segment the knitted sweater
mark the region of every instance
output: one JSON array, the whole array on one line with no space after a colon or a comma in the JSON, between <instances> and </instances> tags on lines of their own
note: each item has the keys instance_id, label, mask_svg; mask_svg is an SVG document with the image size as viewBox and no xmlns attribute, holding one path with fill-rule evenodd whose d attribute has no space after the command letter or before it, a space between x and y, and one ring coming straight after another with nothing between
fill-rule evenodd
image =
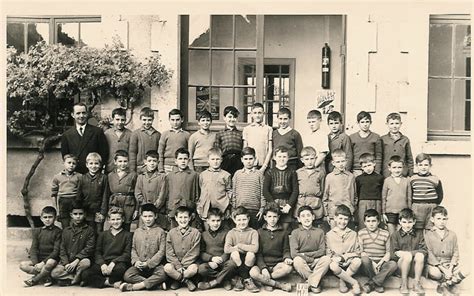
<instances>
[{"instance_id":1,"label":"knitted sweater","mask_svg":"<svg viewBox=\"0 0 474 296\"><path fill-rule=\"evenodd\" d=\"M443 190L441 182L438 177L429 173L425 175L416 174L410 177L410 182L412 190L412 203L433 203L440 204L443 199Z\"/></svg>"}]
</instances>

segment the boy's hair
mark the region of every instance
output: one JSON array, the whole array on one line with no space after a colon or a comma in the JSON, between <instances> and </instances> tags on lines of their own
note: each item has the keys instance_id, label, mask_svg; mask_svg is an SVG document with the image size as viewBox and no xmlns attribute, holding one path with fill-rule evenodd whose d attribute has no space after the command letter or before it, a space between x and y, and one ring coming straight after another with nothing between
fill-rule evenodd
<instances>
[{"instance_id":1,"label":"boy's hair","mask_svg":"<svg viewBox=\"0 0 474 296\"><path fill-rule=\"evenodd\" d=\"M147 159L149 157L159 159L159 153L155 150L150 150L148 151L147 151L145 155L145 159Z\"/></svg>"},{"instance_id":2,"label":"boy's hair","mask_svg":"<svg viewBox=\"0 0 474 296\"><path fill-rule=\"evenodd\" d=\"M75 200L75 202L74 200L71 206L70 211L71 212L76 209L80 209L85 211L85 206L83 202L79 200Z\"/></svg>"},{"instance_id":3,"label":"boy's hair","mask_svg":"<svg viewBox=\"0 0 474 296\"><path fill-rule=\"evenodd\" d=\"M409 208L403 208L399 213L399 220L404 219L410 220L414 220L415 218L415 216L413 210Z\"/></svg>"},{"instance_id":4,"label":"boy's hair","mask_svg":"<svg viewBox=\"0 0 474 296\"><path fill-rule=\"evenodd\" d=\"M375 158L373 154L369 153L363 153L359 158L359 162L361 165L364 164L369 163L373 163L375 162Z\"/></svg>"},{"instance_id":5,"label":"boy's hair","mask_svg":"<svg viewBox=\"0 0 474 296\"><path fill-rule=\"evenodd\" d=\"M45 206L41 211L41 217L44 214L52 214L55 218L57 215L57 211L54 207L50 206Z\"/></svg>"},{"instance_id":6,"label":"boy's hair","mask_svg":"<svg viewBox=\"0 0 474 296\"><path fill-rule=\"evenodd\" d=\"M76 161L76 162L78 161L78 157L73 154L67 154L63 156L63 161L65 161L65 160L70 158Z\"/></svg>"},{"instance_id":7,"label":"boy's hair","mask_svg":"<svg viewBox=\"0 0 474 296\"><path fill-rule=\"evenodd\" d=\"M86 158L86 162L87 162L93 159L96 160L98 160L101 164L102 162L102 157L96 152L92 152L88 154Z\"/></svg>"},{"instance_id":8,"label":"boy's hair","mask_svg":"<svg viewBox=\"0 0 474 296\"><path fill-rule=\"evenodd\" d=\"M321 112L317 110L313 109L314 110L310 110L307 115L307 119L313 118L320 119L322 118Z\"/></svg>"},{"instance_id":9,"label":"boy's hair","mask_svg":"<svg viewBox=\"0 0 474 296\"><path fill-rule=\"evenodd\" d=\"M311 207L306 205L301 207L300 207L297 212L297 214L298 218L303 211L309 211L313 216L314 214L314 213Z\"/></svg>"},{"instance_id":10,"label":"boy's hair","mask_svg":"<svg viewBox=\"0 0 474 296\"><path fill-rule=\"evenodd\" d=\"M209 148L208 154L208 158L211 155L217 155L221 157L222 157L222 150L219 148L211 148L210 150Z\"/></svg>"},{"instance_id":11,"label":"boy's hair","mask_svg":"<svg viewBox=\"0 0 474 296\"><path fill-rule=\"evenodd\" d=\"M425 153L421 153L417 155L415 160L416 164L420 163L425 160L429 160L428 161L431 166L432 162L432 159L430 155Z\"/></svg>"},{"instance_id":12,"label":"boy's hair","mask_svg":"<svg viewBox=\"0 0 474 296\"><path fill-rule=\"evenodd\" d=\"M289 153L289 149L287 147L283 146L280 146L276 147L273 153L273 154L275 157L278 152L283 153L287 153L287 154Z\"/></svg>"},{"instance_id":13,"label":"boy's hair","mask_svg":"<svg viewBox=\"0 0 474 296\"><path fill-rule=\"evenodd\" d=\"M285 107L280 108L278 111L278 115L276 116L284 115L288 115L289 118L291 118L292 112L291 114L291 110Z\"/></svg>"},{"instance_id":14,"label":"boy's hair","mask_svg":"<svg viewBox=\"0 0 474 296\"><path fill-rule=\"evenodd\" d=\"M276 215L281 215L281 213L279 205L274 202L269 202L271 203L267 203L263 209L263 215L265 215L269 212L272 212L278 214Z\"/></svg>"},{"instance_id":15,"label":"boy's hair","mask_svg":"<svg viewBox=\"0 0 474 296\"><path fill-rule=\"evenodd\" d=\"M180 206L176 209L175 213L175 217L176 216L181 213L188 213L189 217L190 215L191 217L192 211L189 207L185 206Z\"/></svg>"},{"instance_id":16,"label":"boy's hair","mask_svg":"<svg viewBox=\"0 0 474 296\"><path fill-rule=\"evenodd\" d=\"M404 164L404 160L400 157L401 156L395 155L391 157L388 163L388 166L391 166L392 163L397 162L402 163L403 166Z\"/></svg>"},{"instance_id":17,"label":"boy's hair","mask_svg":"<svg viewBox=\"0 0 474 296\"><path fill-rule=\"evenodd\" d=\"M118 157L124 157L128 158L129 156L128 152L124 150L118 150L115 152L114 159L115 160L117 160Z\"/></svg>"},{"instance_id":18,"label":"boy's hair","mask_svg":"<svg viewBox=\"0 0 474 296\"><path fill-rule=\"evenodd\" d=\"M432 209L431 215L433 218L436 214L440 214L444 216L448 216L448 212L446 208L442 206L436 206L436 207Z\"/></svg>"},{"instance_id":19,"label":"boy's hair","mask_svg":"<svg viewBox=\"0 0 474 296\"><path fill-rule=\"evenodd\" d=\"M374 209L367 209L364 213L364 222L366 218L371 217L376 217L378 221L379 219L380 221L380 217L378 211Z\"/></svg>"},{"instance_id":20,"label":"boy's hair","mask_svg":"<svg viewBox=\"0 0 474 296\"><path fill-rule=\"evenodd\" d=\"M212 114L207 110L203 110L199 112L198 117L197 116L198 121L203 118L206 118L211 120L212 122Z\"/></svg>"},{"instance_id":21,"label":"boy's hair","mask_svg":"<svg viewBox=\"0 0 474 296\"><path fill-rule=\"evenodd\" d=\"M367 118L370 122L372 122L372 118L370 114L371 113L369 113L365 111L362 111L357 114L357 122L359 122L363 119Z\"/></svg>"},{"instance_id":22,"label":"boy's hair","mask_svg":"<svg viewBox=\"0 0 474 296\"><path fill-rule=\"evenodd\" d=\"M122 108L116 108L114 109L113 109L112 113L112 117L113 119L115 115L124 116L126 117L126 110Z\"/></svg>"},{"instance_id":23,"label":"boy's hair","mask_svg":"<svg viewBox=\"0 0 474 296\"><path fill-rule=\"evenodd\" d=\"M113 206L108 210L107 217L110 218L112 214L120 214L123 219L124 215L124 212L122 208L115 206Z\"/></svg>"},{"instance_id":24,"label":"boy's hair","mask_svg":"<svg viewBox=\"0 0 474 296\"><path fill-rule=\"evenodd\" d=\"M223 115L225 116L230 113L232 115L235 117L238 117L240 113L236 107L232 106L227 106L224 108Z\"/></svg>"},{"instance_id":25,"label":"boy's hair","mask_svg":"<svg viewBox=\"0 0 474 296\"><path fill-rule=\"evenodd\" d=\"M340 149L335 149L331 154L332 159L334 159L336 157L344 157L345 159L346 155L346 154L344 150Z\"/></svg>"},{"instance_id":26,"label":"boy's hair","mask_svg":"<svg viewBox=\"0 0 474 296\"><path fill-rule=\"evenodd\" d=\"M256 153L254 148L250 147L246 146L248 147L244 147L241 152L241 156L244 157L242 156L250 155L254 157L255 158Z\"/></svg>"},{"instance_id":27,"label":"boy's hair","mask_svg":"<svg viewBox=\"0 0 474 296\"><path fill-rule=\"evenodd\" d=\"M140 111L140 120L143 117L150 117L154 119L154 112L159 110L152 110L151 108L147 107L143 107Z\"/></svg>"},{"instance_id":28,"label":"boy's hair","mask_svg":"<svg viewBox=\"0 0 474 296\"><path fill-rule=\"evenodd\" d=\"M236 207L232 213L232 217L234 218L239 215L246 215L249 219L250 217L250 215L248 211L245 207L241 206L237 206L239 207Z\"/></svg>"},{"instance_id":29,"label":"boy's hair","mask_svg":"<svg viewBox=\"0 0 474 296\"><path fill-rule=\"evenodd\" d=\"M175 158L177 158L179 154L186 154L189 159L190 154L189 150L185 149L187 148L181 147L179 148L175 151Z\"/></svg>"},{"instance_id":30,"label":"boy's hair","mask_svg":"<svg viewBox=\"0 0 474 296\"><path fill-rule=\"evenodd\" d=\"M340 121L338 122L342 123L342 117L341 113L340 113L337 111L333 111L328 114L327 122L329 123L330 120L336 121Z\"/></svg>"},{"instance_id":31,"label":"boy's hair","mask_svg":"<svg viewBox=\"0 0 474 296\"><path fill-rule=\"evenodd\" d=\"M210 208L208 211L208 215L206 216L210 217L211 215L214 216L218 217L222 219L223 219L224 215L218 208Z\"/></svg>"},{"instance_id":32,"label":"boy's hair","mask_svg":"<svg viewBox=\"0 0 474 296\"><path fill-rule=\"evenodd\" d=\"M313 155L316 156L317 154L317 152L315 148L311 146L305 146L302 150L300 154L301 158L302 157Z\"/></svg>"},{"instance_id":33,"label":"boy's hair","mask_svg":"<svg viewBox=\"0 0 474 296\"><path fill-rule=\"evenodd\" d=\"M338 205L336 208L335 212L335 216L341 215L346 216L350 218L352 217L352 214L349 208L345 205Z\"/></svg>"},{"instance_id":34,"label":"boy's hair","mask_svg":"<svg viewBox=\"0 0 474 296\"><path fill-rule=\"evenodd\" d=\"M398 113L395 112L388 114L386 120L387 123L390 120L397 120L401 121L401 115Z\"/></svg>"},{"instance_id":35,"label":"boy's hair","mask_svg":"<svg viewBox=\"0 0 474 296\"><path fill-rule=\"evenodd\" d=\"M141 213L145 212L146 211L150 211L156 214L158 211L155 205L151 203L146 203L142 205L141 204L140 210L141 208Z\"/></svg>"},{"instance_id":36,"label":"boy's hair","mask_svg":"<svg viewBox=\"0 0 474 296\"><path fill-rule=\"evenodd\" d=\"M260 108L264 109L264 108L263 104L259 102L256 102L252 104L251 109L252 110L257 109L255 108Z\"/></svg>"},{"instance_id":37,"label":"boy's hair","mask_svg":"<svg viewBox=\"0 0 474 296\"><path fill-rule=\"evenodd\" d=\"M173 115L180 115L180 118L183 118L183 112L182 114L181 110L174 108L176 109L171 109L173 110L169 111L168 116L169 114L169 118Z\"/></svg>"}]
</instances>

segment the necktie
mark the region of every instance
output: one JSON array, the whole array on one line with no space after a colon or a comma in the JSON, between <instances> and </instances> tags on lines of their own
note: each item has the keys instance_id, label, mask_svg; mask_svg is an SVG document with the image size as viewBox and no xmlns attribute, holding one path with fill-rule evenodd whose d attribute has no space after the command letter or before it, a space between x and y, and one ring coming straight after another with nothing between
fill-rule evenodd
<instances>
[{"instance_id":1,"label":"necktie","mask_svg":"<svg viewBox=\"0 0 474 296\"><path fill-rule=\"evenodd\" d=\"M83 135L83 127L80 127L79 129L79 133L82 138Z\"/></svg>"}]
</instances>

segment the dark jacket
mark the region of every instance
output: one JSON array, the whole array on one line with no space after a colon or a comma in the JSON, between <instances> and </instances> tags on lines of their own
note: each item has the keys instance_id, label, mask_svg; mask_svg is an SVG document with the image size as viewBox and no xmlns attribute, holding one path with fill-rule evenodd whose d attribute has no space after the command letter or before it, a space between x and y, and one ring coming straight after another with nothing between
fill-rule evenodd
<instances>
[{"instance_id":1,"label":"dark jacket","mask_svg":"<svg viewBox=\"0 0 474 296\"><path fill-rule=\"evenodd\" d=\"M30 258L33 264L36 264L40 262L45 262L50 259L58 260L61 240L61 229L54 225L48 227L44 226L33 230L33 238L30 250Z\"/></svg>"},{"instance_id":2,"label":"dark jacket","mask_svg":"<svg viewBox=\"0 0 474 296\"><path fill-rule=\"evenodd\" d=\"M92 259L94 254L95 240L95 233L92 227L84 223L80 225L76 226L72 224L64 229L62 235L60 251L60 264L65 265L70 263L76 259L80 259L81 260L87 258Z\"/></svg>"}]
</instances>

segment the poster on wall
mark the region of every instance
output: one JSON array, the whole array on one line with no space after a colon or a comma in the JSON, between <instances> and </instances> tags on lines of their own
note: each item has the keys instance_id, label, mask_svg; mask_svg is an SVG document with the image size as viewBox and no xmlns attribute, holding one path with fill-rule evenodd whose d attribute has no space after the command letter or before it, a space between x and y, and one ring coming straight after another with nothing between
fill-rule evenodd
<instances>
[{"instance_id":1,"label":"poster on wall","mask_svg":"<svg viewBox=\"0 0 474 296\"><path fill-rule=\"evenodd\" d=\"M212 115L213 120L219 120L219 89L213 87L210 94L210 87L198 86L200 87L196 87L196 118L198 118L200 112L204 110L208 110Z\"/></svg>"}]
</instances>

